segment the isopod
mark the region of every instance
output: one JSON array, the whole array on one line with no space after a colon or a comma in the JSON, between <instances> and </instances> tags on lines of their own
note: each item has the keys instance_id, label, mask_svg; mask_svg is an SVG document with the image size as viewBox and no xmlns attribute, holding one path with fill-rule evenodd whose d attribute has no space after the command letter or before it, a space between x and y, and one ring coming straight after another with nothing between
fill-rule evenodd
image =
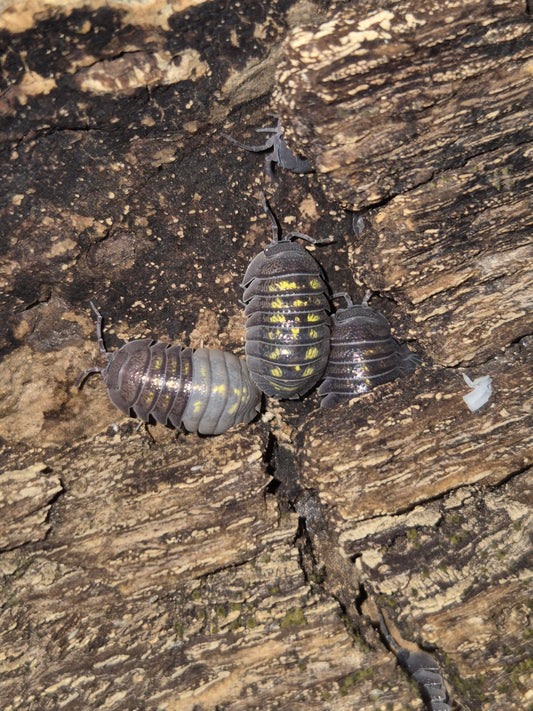
<instances>
[{"instance_id":1,"label":"isopod","mask_svg":"<svg viewBox=\"0 0 533 711\"><path fill-rule=\"evenodd\" d=\"M310 390L319 380L326 366L329 350L330 325L327 289L320 266L302 245L291 241L292 237L299 237L318 244L329 240L317 240L293 231L280 240L277 222L262 193L262 205L272 224L273 242L252 260L247 269L243 281L246 322L246 360L253 380L265 394L278 398L294 399Z\"/></svg>"},{"instance_id":2,"label":"isopod","mask_svg":"<svg viewBox=\"0 0 533 711\"><path fill-rule=\"evenodd\" d=\"M171 424L178 429L181 425L188 431L208 435L221 434L240 422L248 423L256 416L261 404L261 393L251 379L245 361L230 353L218 350L202 348L195 350L148 339L130 340L117 351L107 352L103 339L101 314L91 301L91 306L96 316L96 334L100 351L108 360L106 368L92 367L82 372L75 385L79 388L87 376L93 373L101 373L111 402L125 414L133 414L141 421L148 422L151 416L158 423Z\"/></svg>"},{"instance_id":3,"label":"isopod","mask_svg":"<svg viewBox=\"0 0 533 711\"><path fill-rule=\"evenodd\" d=\"M275 127L256 128L256 132L271 134L264 144L258 145L249 145L239 141L227 134L223 133L221 135L236 145L249 151L256 152L260 152L269 151L265 160L265 172L273 181L274 177L273 165L276 163L282 168L298 174L311 173L313 169L309 160L293 154L287 145L283 133L279 119Z\"/></svg>"},{"instance_id":4,"label":"isopod","mask_svg":"<svg viewBox=\"0 0 533 711\"><path fill-rule=\"evenodd\" d=\"M323 380L317 392L322 398L321 407L328 408L362 393L368 392L376 386L412 372L421 361L418 355L409 350L406 344L401 345L392 337L389 324L385 316L368 306L367 299L361 304L354 304L347 293L338 293L333 298L344 297L348 307L338 310L332 317L331 340L331 348Z\"/></svg>"},{"instance_id":5,"label":"isopod","mask_svg":"<svg viewBox=\"0 0 533 711\"><path fill-rule=\"evenodd\" d=\"M412 652L405 648L400 646L392 636L380 611L379 614L379 625L380 631L388 647L395 655L399 663L412 678L416 681L419 686L428 711L451 711L450 698L437 662L432 656L425 652Z\"/></svg>"}]
</instances>

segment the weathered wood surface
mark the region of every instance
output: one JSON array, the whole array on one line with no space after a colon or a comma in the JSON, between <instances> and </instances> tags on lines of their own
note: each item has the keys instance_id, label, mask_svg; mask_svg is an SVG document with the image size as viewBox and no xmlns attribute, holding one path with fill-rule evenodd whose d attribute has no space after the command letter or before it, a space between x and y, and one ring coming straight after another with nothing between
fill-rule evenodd
<instances>
[{"instance_id":1,"label":"weathered wood surface","mask_svg":"<svg viewBox=\"0 0 533 711\"><path fill-rule=\"evenodd\" d=\"M377 204L369 229L350 245L350 262L357 281L378 292L389 292L410 318L406 335L420 342L428 356L445 366L484 361L530 331L533 302L533 159L533 24L523 4L511 0L483 5L473 0L438 3L403 2L361 14L359 7L348 7L317 28L295 28L286 41L285 61L278 72L276 106L294 144L311 159L328 196L354 211Z\"/></svg>"},{"instance_id":2,"label":"weathered wood surface","mask_svg":"<svg viewBox=\"0 0 533 711\"><path fill-rule=\"evenodd\" d=\"M0 527L0 550L6 550L16 548L25 543L44 539L50 528L50 524L47 520L53 498L63 489L58 476L52 477L46 475L46 466L38 463L21 470L4 470L0 483L0 519L2 523Z\"/></svg>"},{"instance_id":3,"label":"weathered wood surface","mask_svg":"<svg viewBox=\"0 0 533 711\"><path fill-rule=\"evenodd\" d=\"M410 317L403 335L417 340L435 363L447 366L479 364L501 353L506 346L531 332L531 312L533 308L533 220L532 215L533 163L528 156L533 149L532 143L523 146L502 148L472 159L464 167L440 174L423 186L396 197L376 213L373 225L362 240L352 239L349 258L356 278L376 291L392 293ZM508 170L514 177L509 184L498 182Z\"/></svg>"},{"instance_id":4,"label":"weathered wood surface","mask_svg":"<svg viewBox=\"0 0 533 711\"><path fill-rule=\"evenodd\" d=\"M406 0L379 7L347 7L318 27L297 27L286 39L284 61L278 71L277 106L287 131L301 151L310 156L333 198L354 209L372 205L431 180L432 176L456 168L480 153L531 141L531 84L533 54L531 21L524 3L502 0L484 6L474 0L446 0L435 7L434 3Z\"/></svg>"},{"instance_id":5,"label":"weathered wood surface","mask_svg":"<svg viewBox=\"0 0 533 711\"><path fill-rule=\"evenodd\" d=\"M345 6L335 18L310 3L250 3L238 8L215 2L122 9L59 5L48 17L33 15L32 5L0 14L5 59L0 100L1 261L0 380L0 706L8 710L94 709L222 710L275 709L365 710L422 708L419 692L398 668L371 625L380 604L400 640L433 652L461 709L527 708L531 701L531 595L532 423L530 213L531 173L526 123L517 121L528 110L526 17L504 23L509 3L493 3L470 40L485 63L487 82L509 67L500 97L516 97L492 126L494 141L482 143L490 124L481 120L464 132L464 145L478 147L465 163L444 162L420 188L425 136L400 148L413 151L404 176L398 168L393 189L384 174L397 155L393 146L368 164L384 203L372 211L361 210L367 229L355 238L340 187L332 200L317 157L318 175L297 177L278 171L278 184L266 185L262 157L234 148L217 135L221 130L248 141L254 126L271 125L266 113L284 40L295 25L294 36L347 22ZM188 345L222 347L242 355L244 332L239 284L247 264L270 237L270 225L259 208L258 191L265 188L284 227L337 241L314 252L327 271L333 291L375 289L374 304L387 314L398 336L412 339L427 363L410 379L389 384L347 406L320 412L316 395L294 403L270 403L262 420L215 438L180 435L159 426L141 433L108 403L102 382L95 376L78 392L72 386L81 369L100 362L88 300L94 299L106 318L107 345L115 349L126 339L151 336ZM469 363L468 374L493 376L493 398L472 415L461 398L468 390L456 365ZM469 79L456 68L466 57L466 43L443 44L449 73L437 86L460 99ZM439 9L423 26L390 28L410 40L407 58L416 57L438 26ZM470 27L467 1L449 7L448 33ZM416 85L429 64L402 62L393 80ZM288 109L286 130L293 139L304 124ZM395 56L395 42L376 43L374 57ZM389 4L385 12L421 15L403 2ZM378 12L371 0L359 4L360 22ZM387 132L386 107L380 104L379 127ZM382 91L394 93L394 82L382 81Z\"/></svg>"},{"instance_id":6,"label":"weathered wood surface","mask_svg":"<svg viewBox=\"0 0 533 711\"><path fill-rule=\"evenodd\" d=\"M222 437L203 440L195 436L167 440L165 448L133 434L127 425L65 450L51 461L53 470L61 473L64 491L50 519L51 531L44 546L15 550L2 556L5 603L2 615L3 680L1 690L4 708L49 709L74 707L138 708L139 699L145 708L263 708L321 706L330 698L343 710L372 697L375 676L389 680L374 696L383 702L407 695L407 688L384 649L369 650L355 643L342 620L338 604L306 579L295 540L298 530L298 516L281 512L275 497L264 492L269 480L262 457L265 445L259 425Z\"/></svg>"},{"instance_id":7,"label":"weathered wood surface","mask_svg":"<svg viewBox=\"0 0 533 711\"><path fill-rule=\"evenodd\" d=\"M365 585L386 609L393 610L412 639L421 639L438 649L447 663L457 694L469 684L473 708L479 706L489 691L511 693L511 682L503 662L505 647L529 654L528 609L531 590L531 544L528 540L533 526L531 460L533 448L531 401L533 393L531 356L523 346L486 370L496 376L492 406L465 418L466 406L461 397L462 378L453 371L420 370L400 391L392 385L357 400L350 408L350 419L345 411L320 412L309 419L305 433L297 440L299 481L301 488L313 491L344 554L354 561ZM496 641L501 655L488 648L486 640Z\"/></svg>"},{"instance_id":8,"label":"weathered wood surface","mask_svg":"<svg viewBox=\"0 0 533 711\"><path fill-rule=\"evenodd\" d=\"M350 411L350 419L346 422L346 411L336 408L333 412L321 411L308 420L306 428L298 440L302 475L307 486L319 492L319 498L337 511L341 518L352 523L375 516L392 514L456 489L477 484L496 486L528 466L533 445L531 402L533 395L533 378L530 349L520 345L516 351L485 365L484 372L492 376L494 389L490 404L471 414L462 398L467 390L462 377L455 371L421 367L409 381L387 385L367 395L360 396ZM336 435L334 450L330 443L332 435Z\"/></svg>"}]
</instances>

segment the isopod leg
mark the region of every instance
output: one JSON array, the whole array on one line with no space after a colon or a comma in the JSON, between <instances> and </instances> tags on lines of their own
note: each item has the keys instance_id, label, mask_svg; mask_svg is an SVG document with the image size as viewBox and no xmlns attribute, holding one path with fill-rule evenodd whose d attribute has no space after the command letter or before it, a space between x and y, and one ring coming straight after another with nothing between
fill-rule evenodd
<instances>
[{"instance_id":1,"label":"isopod leg","mask_svg":"<svg viewBox=\"0 0 533 711\"><path fill-rule=\"evenodd\" d=\"M220 135L239 147L252 152L262 152L268 150L272 148L272 140L270 137L263 145L249 145L241 142L234 138L228 134L224 133L220 133Z\"/></svg>"},{"instance_id":2,"label":"isopod leg","mask_svg":"<svg viewBox=\"0 0 533 711\"><path fill-rule=\"evenodd\" d=\"M102 316L100 312L91 300L90 305L96 317L96 330L97 340L100 352L107 355L108 353L104 343L102 331Z\"/></svg>"},{"instance_id":3,"label":"isopod leg","mask_svg":"<svg viewBox=\"0 0 533 711\"><path fill-rule=\"evenodd\" d=\"M75 383L75 388L80 388L85 379L91 374L96 373L103 374L104 369L96 367L92 367L85 370L80 374Z\"/></svg>"},{"instance_id":4,"label":"isopod leg","mask_svg":"<svg viewBox=\"0 0 533 711\"><path fill-rule=\"evenodd\" d=\"M275 216L267 201L265 196L262 191L260 194L261 203L264 211L270 220L272 225L273 238L273 242L279 241L279 229L277 221Z\"/></svg>"}]
</instances>

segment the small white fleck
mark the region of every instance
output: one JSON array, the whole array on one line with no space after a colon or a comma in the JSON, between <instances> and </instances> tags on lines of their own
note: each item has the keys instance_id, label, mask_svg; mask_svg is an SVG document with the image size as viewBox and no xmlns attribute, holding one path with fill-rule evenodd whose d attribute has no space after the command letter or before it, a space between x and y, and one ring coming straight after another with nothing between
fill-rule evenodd
<instances>
[{"instance_id":1,"label":"small white fleck","mask_svg":"<svg viewBox=\"0 0 533 711\"><path fill-rule=\"evenodd\" d=\"M482 376L472 381L464 372L463 377L467 385L473 390L462 398L472 412L476 411L488 402L492 394L492 379L488 376Z\"/></svg>"}]
</instances>

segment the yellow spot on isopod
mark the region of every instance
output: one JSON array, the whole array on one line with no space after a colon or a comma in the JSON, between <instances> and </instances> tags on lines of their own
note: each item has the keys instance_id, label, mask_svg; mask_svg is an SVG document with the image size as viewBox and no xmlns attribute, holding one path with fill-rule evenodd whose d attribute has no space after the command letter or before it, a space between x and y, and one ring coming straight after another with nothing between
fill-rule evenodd
<instances>
[{"instance_id":1,"label":"yellow spot on isopod","mask_svg":"<svg viewBox=\"0 0 533 711\"><path fill-rule=\"evenodd\" d=\"M286 319L282 314L273 314L269 319L271 323L285 323Z\"/></svg>"},{"instance_id":2,"label":"yellow spot on isopod","mask_svg":"<svg viewBox=\"0 0 533 711\"><path fill-rule=\"evenodd\" d=\"M294 386L285 386L279 383L276 383L276 389L281 392L292 393L296 391L298 389Z\"/></svg>"},{"instance_id":3,"label":"yellow spot on isopod","mask_svg":"<svg viewBox=\"0 0 533 711\"><path fill-rule=\"evenodd\" d=\"M309 285L311 289L322 291L323 288L320 280L316 278L313 278L309 280Z\"/></svg>"},{"instance_id":4,"label":"yellow spot on isopod","mask_svg":"<svg viewBox=\"0 0 533 711\"><path fill-rule=\"evenodd\" d=\"M270 340L274 340L277 338L281 337L283 334L281 330L282 329L277 328L277 329L270 330L266 333L268 333L268 337Z\"/></svg>"},{"instance_id":5,"label":"yellow spot on isopod","mask_svg":"<svg viewBox=\"0 0 533 711\"><path fill-rule=\"evenodd\" d=\"M271 375L275 377L280 377L282 376L282 372L281 368L277 367L273 367L270 371Z\"/></svg>"},{"instance_id":6,"label":"yellow spot on isopod","mask_svg":"<svg viewBox=\"0 0 533 711\"><path fill-rule=\"evenodd\" d=\"M304 360L308 360L316 358L319 354L319 350L315 347L311 347L307 349L307 350L304 357Z\"/></svg>"},{"instance_id":7,"label":"yellow spot on isopod","mask_svg":"<svg viewBox=\"0 0 533 711\"><path fill-rule=\"evenodd\" d=\"M295 299L292 303L293 306L298 308L302 307L306 307L308 304L308 300L302 299Z\"/></svg>"},{"instance_id":8,"label":"yellow spot on isopod","mask_svg":"<svg viewBox=\"0 0 533 711\"><path fill-rule=\"evenodd\" d=\"M318 314L308 314L307 318L308 322L315 322L319 321L319 317L320 318Z\"/></svg>"},{"instance_id":9,"label":"yellow spot on isopod","mask_svg":"<svg viewBox=\"0 0 533 711\"><path fill-rule=\"evenodd\" d=\"M307 377L311 375L315 372L315 368L313 366L309 366L304 370L303 375L303 377Z\"/></svg>"},{"instance_id":10,"label":"yellow spot on isopod","mask_svg":"<svg viewBox=\"0 0 533 711\"><path fill-rule=\"evenodd\" d=\"M297 288L297 284L295 282L291 282L286 280L280 280L282 281L275 282L269 285L269 291L275 292L280 291L288 291Z\"/></svg>"}]
</instances>

